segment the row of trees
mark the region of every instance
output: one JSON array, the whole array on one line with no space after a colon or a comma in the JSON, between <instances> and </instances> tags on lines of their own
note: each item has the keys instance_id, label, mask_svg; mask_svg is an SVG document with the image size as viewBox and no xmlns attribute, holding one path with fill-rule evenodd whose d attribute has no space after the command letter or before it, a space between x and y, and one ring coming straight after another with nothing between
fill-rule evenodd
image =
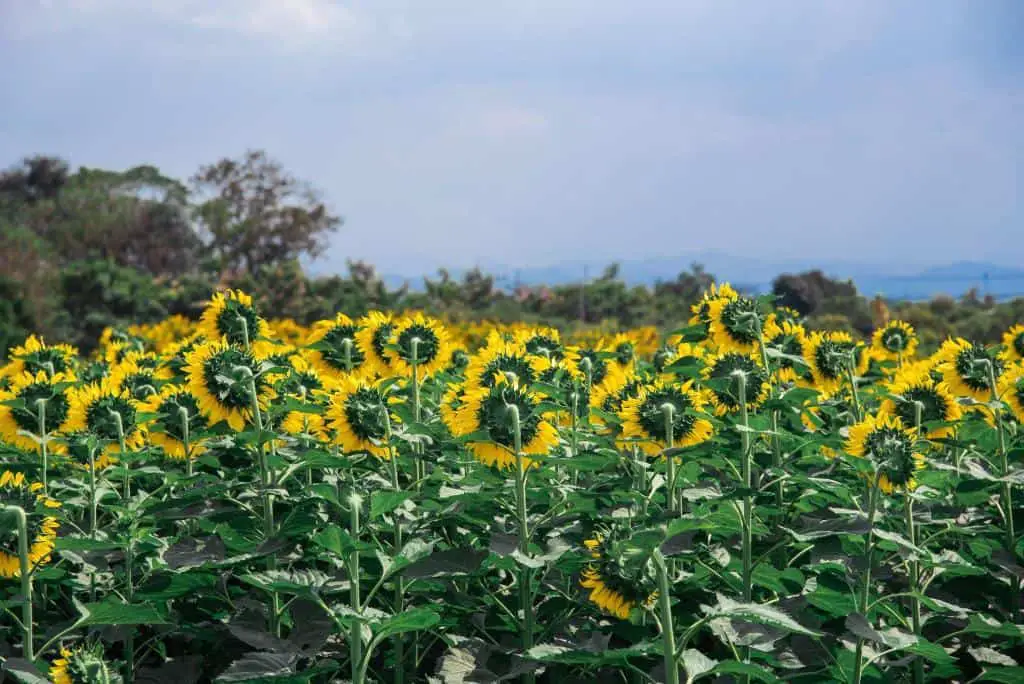
<instances>
[{"instance_id":1,"label":"row of trees","mask_svg":"<svg viewBox=\"0 0 1024 684\"><path fill-rule=\"evenodd\" d=\"M630 286L621 279L615 264L586 284L517 288L513 293L497 286L494 277L475 269L456 279L443 269L416 289L387 287L370 265L353 261L345 274L314 278L305 275L299 260L321 254L342 222L308 183L294 177L261 151L250 151L238 159L224 159L202 167L185 182L167 176L151 165L120 171L83 168L72 171L64 160L43 156L29 158L0 174L0 350L36 331L90 349L105 325L157 320L172 313L194 316L217 287L234 286L252 292L270 317L291 317L306 323L344 311L354 316L371 309L423 309L449 317L541 321L557 325L676 326L689 316L689 308L715 279L699 265L652 287ZM1000 304L970 294L958 301L946 298L924 303L889 303L895 314L917 325L927 343L953 333L991 341L1012 322L1024 319L1024 300ZM777 277L773 290L783 302L809 317L811 325L829 325L868 335L876 321L869 301L859 295L854 285L814 271Z\"/></svg>"}]
</instances>

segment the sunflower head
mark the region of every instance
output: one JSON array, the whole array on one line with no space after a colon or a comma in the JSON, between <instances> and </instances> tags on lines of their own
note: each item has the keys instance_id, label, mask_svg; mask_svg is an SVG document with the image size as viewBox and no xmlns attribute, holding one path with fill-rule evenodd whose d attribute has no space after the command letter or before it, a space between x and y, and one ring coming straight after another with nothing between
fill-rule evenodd
<instances>
[{"instance_id":1,"label":"sunflower head","mask_svg":"<svg viewBox=\"0 0 1024 684\"><path fill-rule=\"evenodd\" d=\"M505 468L514 466L516 462L514 449L516 444L515 420L511 407L515 406L519 417L519 433L521 454L532 456L546 455L558 442L558 435L555 428L539 411L540 397L513 380L500 380L492 386L467 387L455 416L456 431L463 435L482 433L487 439L470 442L469 447L479 461L487 465ZM531 459L524 459L529 466Z\"/></svg>"},{"instance_id":2,"label":"sunflower head","mask_svg":"<svg viewBox=\"0 0 1024 684\"><path fill-rule=\"evenodd\" d=\"M718 416L739 411L742 407L740 392L742 387L744 400L749 411L754 409L766 400L770 390L770 379L760 362L754 355L735 352L728 352L712 357L702 372L703 379L710 389L708 396Z\"/></svg>"},{"instance_id":3,"label":"sunflower head","mask_svg":"<svg viewBox=\"0 0 1024 684\"><path fill-rule=\"evenodd\" d=\"M472 356L465 371L467 385L490 387L502 380L511 378L524 385L532 384L540 379L544 371L554 367L548 358L528 354L521 343L495 340Z\"/></svg>"},{"instance_id":4,"label":"sunflower head","mask_svg":"<svg viewBox=\"0 0 1024 684\"><path fill-rule=\"evenodd\" d=\"M384 376L391 374L394 357L393 352L387 348L395 327L395 320L391 314L377 311L372 311L358 321L356 339L360 347L366 355L365 370L368 374Z\"/></svg>"},{"instance_id":5,"label":"sunflower head","mask_svg":"<svg viewBox=\"0 0 1024 684\"><path fill-rule=\"evenodd\" d=\"M85 432L93 435L106 445L106 452L112 452L119 448L121 438L128 449L139 449L144 445L146 436L142 426L138 423L138 403L128 390L119 388L110 377L101 383L73 388L70 395L70 415L66 428L67 432Z\"/></svg>"},{"instance_id":6,"label":"sunflower head","mask_svg":"<svg viewBox=\"0 0 1024 684\"><path fill-rule=\"evenodd\" d=\"M717 347L719 352L730 352L751 353L758 350L759 338L759 330L763 320L757 301L748 297L738 296L730 298L718 298L709 305L708 314L710 320L709 331L712 342Z\"/></svg>"},{"instance_id":7,"label":"sunflower head","mask_svg":"<svg viewBox=\"0 0 1024 684\"><path fill-rule=\"evenodd\" d=\"M560 359L563 353L563 347L558 329L546 327L529 329L521 334L520 338L527 353L538 356L545 356L556 361Z\"/></svg>"},{"instance_id":8,"label":"sunflower head","mask_svg":"<svg viewBox=\"0 0 1024 684\"><path fill-rule=\"evenodd\" d=\"M904 321L896 320L892 320L875 331L872 337L871 351L881 360L895 361L899 359L908 360L914 356L918 343L918 337L913 327Z\"/></svg>"},{"instance_id":9,"label":"sunflower head","mask_svg":"<svg viewBox=\"0 0 1024 684\"><path fill-rule=\"evenodd\" d=\"M49 677L53 684L94 684L100 682L111 684L121 684L123 680L114 665L107 663L102 645L98 641L71 649L61 648L60 657L54 660L49 669Z\"/></svg>"},{"instance_id":10,"label":"sunflower head","mask_svg":"<svg viewBox=\"0 0 1024 684\"><path fill-rule=\"evenodd\" d=\"M311 361L325 377L355 372L363 368L367 355L357 336L359 326L343 313L338 313L334 318L315 323L308 339Z\"/></svg>"},{"instance_id":11,"label":"sunflower head","mask_svg":"<svg viewBox=\"0 0 1024 684\"><path fill-rule=\"evenodd\" d=\"M579 347L573 346L566 349L566 357L567 365L571 372L585 382L589 380L589 384L591 388L601 385L607 377L609 372L611 354L602 347Z\"/></svg>"},{"instance_id":12,"label":"sunflower head","mask_svg":"<svg viewBox=\"0 0 1024 684\"><path fill-rule=\"evenodd\" d=\"M149 438L155 444L161 446L168 457L182 461L188 457L194 458L201 454L205 449L200 442L203 432L209 428L209 422L200 409L198 400L186 389L172 386L165 386L161 393L150 397L139 406L141 412L150 415L150 420L147 424Z\"/></svg>"},{"instance_id":13,"label":"sunflower head","mask_svg":"<svg viewBox=\"0 0 1024 684\"><path fill-rule=\"evenodd\" d=\"M253 419L253 403L255 398L262 410L276 394L267 376L262 373L262 362L252 351L229 345L223 341L202 343L186 355L187 389L198 400L200 409L211 423L226 421L233 430L239 431L244 428L246 421Z\"/></svg>"},{"instance_id":14,"label":"sunflower head","mask_svg":"<svg viewBox=\"0 0 1024 684\"><path fill-rule=\"evenodd\" d=\"M43 495L43 484L29 481L21 472L3 471L0 475L0 520L6 517L3 511L4 507L13 506L21 508L26 515L29 549L29 563L32 568L47 563L54 548L54 543L59 525L51 511L61 506L58 502ZM5 577L11 578L20 576L20 558L18 552L18 532L14 522L5 520L0 529L0 578Z\"/></svg>"},{"instance_id":15,"label":"sunflower head","mask_svg":"<svg viewBox=\"0 0 1024 684\"><path fill-rule=\"evenodd\" d=\"M443 325L438 321L418 313L411 317L400 319L392 330L389 343L394 349L392 366L399 375L412 376L414 363L420 377L432 375L441 370L449 359L449 336Z\"/></svg>"},{"instance_id":16,"label":"sunflower head","mask_svg":"<svg viewBox=\"0 0 1024 684\"><path fill-rule=\"evenodd\" d=\"M1008 405L1018 421L1024 424L1024 364L1019 363L1010 367L999 379L999 398Z\"/></svg>"},{"instance_id":17,"label":"sunflower head","mask_svg":"<svg viewBox=\"0 0 1024 684\"><path fill-rule=\"evenodd\" d=\"M691 308L692 315L690 319L690 324L699 324L710 325L711 321L710 310L710 305L719 299L731 299L740 296L728 283L723 283L719 285L712 283L708 289L702 295L701 300L694 304Z\"/></svg>"},{"instance_id":18,"label":"sunflower head","mask_svg":"<svg viewBox=\"0 0 1024 684\"><path fill-rule=\"evenodd\" d=\"M924 467L924 456L917 451L914 433L897 417L879 414L868 417L850 428L846 445L846 450L851 456L871 459L877 470L877 483L880 490L887 494L902 490L910 490L916 487L915 474Z\"/></svg>"},{"instance_id":19,"label":"sunflower head","mask_svg":"<svg viewBox=\"0 0 1024 684\"><path fill-rule=\"evenodd\" d=\"M231 345L247 346L258 338L267 336L268 331L267 324L260 316L258 310L254 305L251 296L239 290L229 290L215 293L202 315L199 325L199 332L208 339L215 340L226 339Z\"/></svg>"},{"instance_id":20,"label":"sunflower head","mask_svg":"<svg viewBox=\"0 0 1024 684\"><path fill-rule=\"evenodd\" d=\"M962 409L947 385L941 382L935 382L926 368L917 365L912 370L899 373L894 381L886 387L891 396L883 400L879 409L880 415L898 417L905 426L923 425L933 423L948 423L933 428L926 433L928 439L940 439L950 437L955 429L954 424L962 417Z\"/></svg>"},{"instance_id":21,"label":"sunflower head","mask_svg":"<svg viewBox=\"0 0 1024 684\"><path fill-rule=\"evenodd\" d=\"M794 359L800 359L804 357L807 340L805 328L797 323L780 319L773 313L767 318L764 329L764 337L766 346L782 355L776 358L777 365L776 376L779 381L794 383L800 380L807 380L810 376L810 372L804 364L800 364Z\"/></svg>"},{"instance_id":22,"label":"sunflower head","mask_svg":"<svg viewBox=\"0 0 1024 684\"><path fill-rule=\"evenodd\" d=\"M111 367L109 372L108 381L117 388L127 392L135 399L140 401L158 393L162 384L173 377L172 372L168 368L160 366L159 359L155 355L133 352Z\"/></svg>"},{"instance_id":23,"label":"sunflower head","mask_svg":"<svg viewBox=\"0 0 1024 684\"><path fill-rule=\"evenodd\" d=\"M388 443L391 427L398 419L389 412L388 398L379 384L366 379L347 376L342 378L332 395L326 412L327 426L333 432L335 441L345 453L367 453L384 460L391 459L391 449Z\"/></svg>"},{"instance_id":24,"label":"sunflower head","mask_svg":"<svg viewBox=\"0 0 1024 684\"><path fill-rule=\"evenodd\" d=\"M74 378L71 374L59 373L50 376L42 370L34 374L24 371L12 378L9 388L0 392L0 433L7 442L27 451L39 451L39 444L25 433L41 437L44 430L49 435L57 434L65 428L70 414L70 400L69 389ZM54 443L50 448L59 451L60 443Z\"/></svg>"},{"instance_id":25,"label":"sunflower head","mask_svg":"<svg viewBox=\"0 0 1024 684\"><path fill-rule=\"evenodd\" d=\"M78 354L78 350L66 344L48 345L42 339L33 335L26 339L25 343L10 350L8 357L10 361L4 372L11 374L18 374L26 371L34 375L42 371L49 375L54 375L58 373L71 373L74 369L74 362Z\"/></svg>"},{"instance_id":26,"label":"sunflower head","mask_svg":"<svg viewBox=\"0 0 1024 684\"><path fill-rule=\"evenodd\" d=\"M581 571L580 585L587 593L588 600L599 609L621 620L628 620L634 609L641 606L647 607L651 592L642 590L645 583L643 575L628 567L616 552L616 536L612 530L601 528L592 532L589 538L583 540L583 548L589 559L587 566Z\"/></svg>"},{"instance_id":27,"label":"sunflower head","mask_svg":"<svg viewBox=\"0 0 1024 684\"><path fill-rule=\"evenodd\" d=\"M849 334L841 331L815 331L807 340L805 347L804 358L810 369L815 387L823 396L828 397L839 391L852 368L854 375L861 375L867 371L870 359L863 345L856 343Z\"/></svg>"},{"instance_id":28,"label":"sunflower head","mask_svg":"<svg viewBox=\"0 0 1024 684\"><path fill-rule=\"evenodd\" d=\"M1002 338L1002 349L1000 353L1002 359L1007 363L1012 363L1024 361L1024 324L1017 324L1005 332Z\"/></svg>"},{"instance_id":29,"label":"sunflower head","mask_svg":"<svg viewBox=\"0 0 1024 684\"><path fill-rule=\"evenodd\" d=\"M620 413L623 439L635 440L643 452L654 455L669 446L669 431L671 427L671 445L678 447L694 446L710 439L713 433L712 423L700 416L705 402L689 381L683 384L672 384L658 381L641 387L636 396L623 401Z\"/></svg>"},{"instance_id":30,"label":"sunflower head","mask_svg":"<svg viewBox=\"0 0 1024 684\"><path fill-rule=\"evenodd\" d=\"M938 351L938 356L941 360L939 368L947 385L957 395L970 397L981 403L990 399L993 390L991 381L993 377L997 380L1006 366L1002 358L991 356L982 344L973 342L960 338L946 340Z\"/></svg>"}]
</instances>

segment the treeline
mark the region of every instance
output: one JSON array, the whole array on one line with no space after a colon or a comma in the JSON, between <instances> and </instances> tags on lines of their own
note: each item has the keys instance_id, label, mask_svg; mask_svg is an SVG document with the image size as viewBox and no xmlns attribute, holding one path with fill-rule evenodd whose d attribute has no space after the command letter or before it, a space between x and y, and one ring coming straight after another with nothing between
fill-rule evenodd
<instances>
[{"instance_id":1,"label":"treeline","mask_svg":"<svg viewBox=\"0 0 1024 684\"><path fill-rule=\"evenodd\" d=\"M83 168L72 171L63 159L44 156L30 157L0 173L0 349L5 350L34 332L90 350L105 326L155 321L175 313L194 317L216 288L237 287L252 293L269 318L289 317L305 324L341 311L355 316L371 309L421 309L454 319L528 320L565 327L583 325L676 327L690 316L690 307L715 279L696 264L673 279L648 287L627 285L614 264L585 284L517 288L511 292L498 286L493 276L475 269L455 279L444 269L414 290L388 287L369 264L349 261L346 274L312 278L303 272L299 260L320 255L343 221L328 208L317 191L258 150L236 159L224 159L202 167L186 181L169 177L150 165L119 171ZM943 297L920 303L871 301L859 295L854 285L813 272L779 275L772 289L782 302L806 315L811 326L844 329L867 335L886 314L912 323L927 346L954 334L991 343L1013 323L1024 320L1024 299L999 303L971 292L958 299Z\"/></svg>"}]
</instances>

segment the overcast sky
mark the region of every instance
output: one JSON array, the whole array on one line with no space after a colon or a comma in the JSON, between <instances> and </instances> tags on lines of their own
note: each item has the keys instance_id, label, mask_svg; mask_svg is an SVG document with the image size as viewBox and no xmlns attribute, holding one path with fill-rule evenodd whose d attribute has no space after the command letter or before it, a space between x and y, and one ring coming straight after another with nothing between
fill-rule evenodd
<instances>
[{"instance_id":1,"label":"overcast sky","mask_svg":"<svg viewBox=\"0 0 1024 684\"><path fill-rule=\"evenodd\" d=\"M438 265L529 264L685 255L713 248L740 256L873 259L896 254L923 264L982 258L1010 265L1024 263L1024 0L110 0L0 0L0 166L34 153L60 154L73 164L117 168L149 162L180 178L220 157L262 147L296 174L313 182L346 221L321 269L341 268L346 258L365 258L387 272L424 273Z\"/></svg>"}]
</instances>

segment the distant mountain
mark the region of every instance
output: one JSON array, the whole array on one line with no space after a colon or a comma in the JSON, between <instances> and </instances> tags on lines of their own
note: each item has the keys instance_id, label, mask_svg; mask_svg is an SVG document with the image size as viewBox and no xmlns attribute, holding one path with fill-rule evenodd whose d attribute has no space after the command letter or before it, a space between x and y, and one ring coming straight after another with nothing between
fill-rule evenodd
<instances>
[{"instance_id":1,"label":"distant mountain","mask_svg":"<svg viewBox=\"0 0 1024 684\"><path fill-rule=\"evenodd\" d=\"M681 272L692 270L693 264L699 264L719 281L727 281L755 292L769 292L774 278L783 273L797 273L815 269L822 271L832 278L853 280L859 292L867 296L879 294L889 298L920 300L942 294L959 296L972 289L1001 299L1024 295L1024 269L987 262L963 261L939 266L909 265L902 263L864 263L848 261L772 260L733 256L719 252L704 252L688 257L663 257L619 262L619 277L631 285L652 285L657 282L674 280ZM515 267L481 264L481 269L496 277L500 287L510 289L516 285L560 285L580 282L585 277L589 280L600 276L609 263L575 261L543 266ZM389 274L381 276L390 287L398 287L405 283L413 290L421 290L423 277ZM461 279L466 269L449 269L452 278Z\"/></svg>"}]
</instances>

